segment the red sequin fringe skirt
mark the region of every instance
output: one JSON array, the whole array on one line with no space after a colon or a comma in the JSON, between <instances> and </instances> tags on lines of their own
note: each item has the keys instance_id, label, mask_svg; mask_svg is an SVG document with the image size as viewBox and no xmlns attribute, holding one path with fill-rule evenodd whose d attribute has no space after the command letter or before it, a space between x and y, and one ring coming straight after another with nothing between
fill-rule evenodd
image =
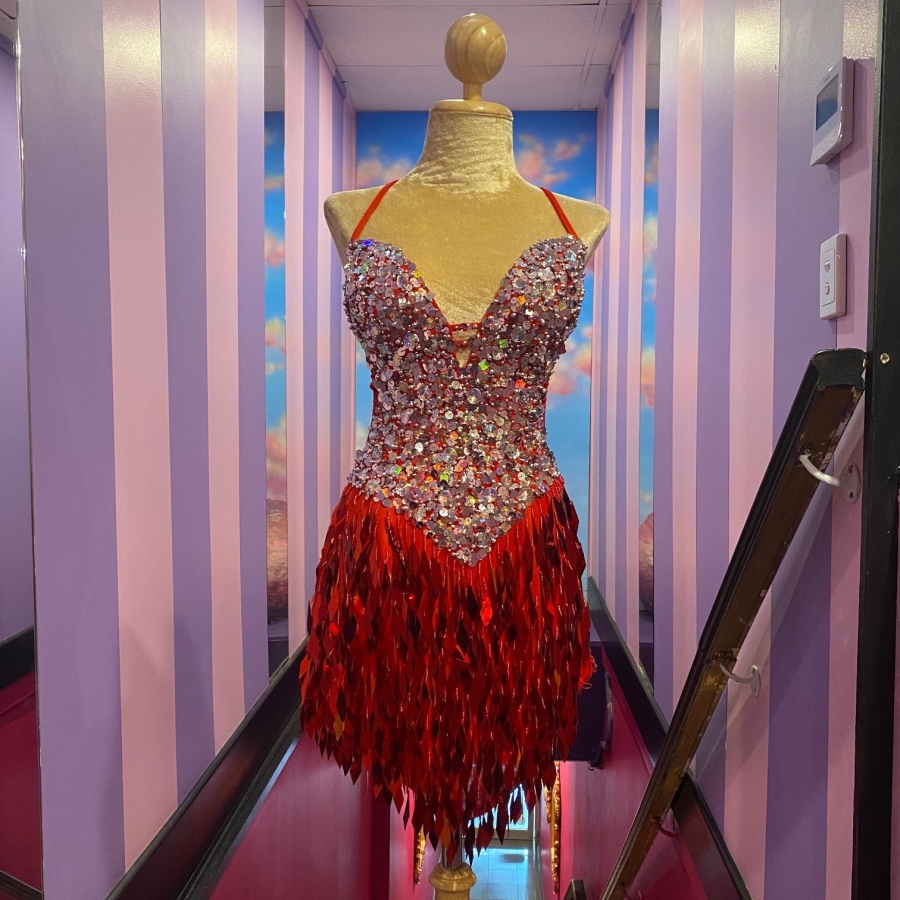
<instances>
[{"instance_id":1,"label":"red sequin fringe skirt","mask_svg":"<svg viewBox=\"0 0 900 900\"><path fill-rule=\"evenodd\" d=\"M581 586L584 558L577 536L578 518L559 477L475 566L470 566L440 548L410 519L348 485L334 510L317 570L315 592L309 607L307 651L300 668L302 728L356 780L365 769L371 776L376 794L388 796L435 845L440 839L453 855L461 827L468 856L488 843L495 830L502 839L510 814L517 819L523 802L533 810L542 786L554 784L556 758L565 758L576 734L576 696L594 669L589 647L589 617Z\"/></svg>"}]
</instances>

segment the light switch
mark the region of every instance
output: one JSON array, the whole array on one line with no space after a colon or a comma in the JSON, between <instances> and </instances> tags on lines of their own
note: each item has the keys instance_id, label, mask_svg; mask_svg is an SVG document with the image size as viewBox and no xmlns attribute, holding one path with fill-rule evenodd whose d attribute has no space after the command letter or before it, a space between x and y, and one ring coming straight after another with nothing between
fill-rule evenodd
<instances>
[{"instance_id":1,"label":"light switch","mask_svg":"<svg viewBox=\"0 0 900 900\"><path fill-rule=\"evenodd\" d=\"M846 315L846 256L847 238L846 234L838 234L822 244L820 252L820 319L831 319Z\"/></svg>"}]
</instances>

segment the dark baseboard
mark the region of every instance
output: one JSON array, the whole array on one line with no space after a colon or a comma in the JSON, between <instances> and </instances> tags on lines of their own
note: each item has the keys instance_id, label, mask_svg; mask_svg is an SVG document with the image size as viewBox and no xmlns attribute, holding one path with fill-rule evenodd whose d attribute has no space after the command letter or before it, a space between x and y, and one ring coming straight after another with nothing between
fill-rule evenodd
<instances>
[{"instance_id":1,"label":"dark baseboard","mask_svg":"<svg viewBox=\"0 0 900 900\"><path fill-rule=\"evenodd\" d=\"M610 665L628 704L630 710L639 730L651 760L656 763L667 730L668 724L654 697L652 686L646 676L636 663L605 603L593 578L589 578L587 596L592 621Z\"/></svg>"},{"instance_id":2,"label":"dark baseboard","mask_svg":"<svg viewBox=\"0 0 900 900\"><path fill-rule=\"evenodd\" d=\"M268 641L268 660L270 677L282 665L289 655L289 646L287 637L283 637L274 638L270 637Z\"/></svg>"},{"instance_id":3,"label":"dark baseboard","mask_svg":"<svg viewBox=\"0 0 900 900\"><path fill-rule=\"evenodd\" d=\"M591 641L590 648L596 667L586 686L579 694L577 700L578 719L576 737L565 758L568 762L587 762L595 766L600 764L602 758L604 741L608 726L607 721L607 682L602 663L602 652L600 647L595 641Z\"/></svg>"},{"instance_id":4,"label":"dark baseboard","mask_svg":"<svg viewBox=\"0 0 900 900\"><path fill-rule=\"evenodd\" d=\"M204 900L211 896L218 881L241 842L248 828L294 750L299 739L299 701L281 734L240 801L230 815L204 858L186 887L180 895L180 900Z\"/></svg>"},{"instance_id":5,"label":"dark baseboard","mask_svg":"<svg viewBox=\"0 0 900 900\"><path fill-rule=\"evenodd\" d=\"M6 687L35 671L35 639L34 628L31 627L7 639L0 642L0 691Z\"/></svg>"},{"instance_id":6,"label":"dark baseboard","mask_svg":"<svg viewBox=\"0 0 900 900\"><path fill-rule=\"evenodd\" d=\"M20 900L43 900L43 893L32 886L20 881L4 872L0 871L0 897L8 896Z\"/></svg>"},{"instance_id":7,"label":"dark baseboard","mask_svg":"<svg viewBox=\"0 0 900 900\"><path fill-rule=\"evenodd\" d=\"M709 807L693 776L688 771L674 801L672 810L681 836L693 861L707 897L717 900L752 900ZM588 582L588 599L592 620L612 669L626 700L652 761L656 764L668 724L654 697L651 684L637 665L606 605L592 577Z\"/></svg>"},{"instance_id":8,"label":"dark baseboard","mask_svg":"<svg viewBox=\"0 0 900 900\"><path fill-rule=\"evenodd\" d=\"M219 849L238 836L233 830L235 823L248 816L266 789L266 773L275 754L284 755L284 743L297 718L299 695L299 665L305 651L305 642L274 675L267 689L185 799L144 852L110 893L107 900L178 900L197 885L200 878L210 871Z\"/></svg>"}]
</instances>

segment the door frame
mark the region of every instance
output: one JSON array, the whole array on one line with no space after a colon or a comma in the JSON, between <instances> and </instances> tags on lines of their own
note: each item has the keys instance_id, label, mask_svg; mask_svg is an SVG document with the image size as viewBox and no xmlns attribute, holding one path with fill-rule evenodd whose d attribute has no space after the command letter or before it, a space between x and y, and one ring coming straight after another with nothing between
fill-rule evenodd
<instances>
[{"instance_id":1,"label":"door frame","mask_svg":"<svg viewBox=\"0 0 900 900\"><path fill-rule=\"evenodd\" d=\"M876 59L871 240L865 410L861 567L858 645L852 890L852 900L871 900L890 897L893 796L894 714L897 612L898 510L898 467L900 463L900 253L896 252L900 244L900 4L895 0L879 0L879 24Z\"/></svg>"}]
</instances>

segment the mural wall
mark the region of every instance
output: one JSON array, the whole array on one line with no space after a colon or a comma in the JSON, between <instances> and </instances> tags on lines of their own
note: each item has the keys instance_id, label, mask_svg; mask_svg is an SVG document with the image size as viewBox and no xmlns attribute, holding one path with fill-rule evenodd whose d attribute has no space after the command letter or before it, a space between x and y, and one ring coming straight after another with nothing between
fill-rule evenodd
<instances>
[{"instance_id":1,"label":"mural wall","mask_svg":"<svg viewBox=\"0 0 900 900\"><path fill-rule=\"evenodd\" d=\"M277 172L266 188L263 4L253 0L71 0L32 0L20 6L28 266L44 881L46 900L94 900L105 896L151 841L268 684L266 585L266 491L283 489L284 453L267 453L266 381L283 367L300 400L287 414L286 442L297 449L287 502L299 504L291 540L319 551L322 512L332 502L343 444L352 452L350 425L340 419L352 386L340 377L340 329L336 262L320 212L324 194L344 186L348 111L331 63L295 2L288 5L284 195L286 208L302 211L280 238L268 206L280 191ZM267 328L266 271L285 280L286 330ZM312 569L292 568L302 598ZM290 620L305 626L305 601Z\"/></svg>"},{"instance_id":2,"label":"mural wall","mask_svg":"<svg viewBox=\"0 0 900 900\"><path fill-rule=\"evenodd\" d=\"M64 7L39 0L22 5L21 26L28 277L42 816L47 899L92 900L105 895L168 818L266 685L262 197L263 162L262 9L244 0L207 12L202 0L154 3L78 0ZM135 58L134 30L141 35L139 64Z\"/></svg>"},{"instance_id":3,"label":"mural wall","mask_svg":"<svg viewBox=\"0 0 900 900\"><path fill-rule=\"evenodd\" d=\"M353 342L341 309L341 267L321 210L329 194L353 187L355 115L333 63L305 7L292 2L285 5L285 112L266 114L265 233L266 289L266 443L268 535L268 631L273 662L296 649L306 634L306 614L324 534L353 459Z\"/></svg>"},{"instance_id":4,"label":"mural wall","mask_svg":"<svg viewBox=\"0 0 900 900\"><path fill-rule=\"evenodd\" d=\"M550 380L547 407L548 441L580 518L582 539L586 540L588 512L589 429L592 331L594 292L592 263L586 277L584 302L577 327L567 343L567 352L559 361ZM522 176L532 183L572 197L590 200L596 199L596 112L520 111L514 114L514 146L517 165ZM375 186L403 176L418 160L424 141L427 113L392 113L370 112L357 115L357 187ZM356 446L364 444L372 408L369 372L360 349L357 353Z\"/></svg>"},{"instance_id":5,"label":"mural wall","mask_svg":"<svg viewBox=\"0 0 900 900\"><path fill-rule=\"evenodd\" d=\"M654 200L646 178L647 158L646 67L647 45L647 4L638 1L628 39L616 60L598 121L602 179L601 201L611 212L610 230L603 248L603 264L593 325L600 339L595 367L595 399L592 418L591 522L588 551L589 568L616 619L635 660L641 658L642 629L655 625L647 615L641 616L641 575L646 585L651 564L648 551L653 539L647 518L651 512L653 424L655 412L652 384L641 383L653 370L649 342L655 334L655 284L645 251L645 199Z\"/></svg>"},{"instance_id":6,"label":"mural wall","mask_svg":"<svg viewBox=\"0 0 900 900\"><path fill-rule=\"evenodd\" d=\"M809 358L817 349L865 345L876 5L865 0L828 0L812 8L801 0L663 0L662 13L655 375L653 385L654 443L653 502L655 689L663 713L671 716L717 590ZM759 698L731 683L694 763L701 785L753 897L829 900L850 896L857 608L859 583L860 509L820 489L744 646L737 669L760 666L763 688ZM601 289L602 369L597 507L591 569L634 652L640 597L633 533L641 511L632 497L632 465L639 465L641 436L630 421L641 386L640 337L633 336L631 315L641 301L633 288L648 244L633 226L649 196L640 178L649 123L644 110L646 11L640 0L601 115L605 189L613 217ZM854 142L828 166L810 166L811 104L819 78L842 54L856 60ZM819 320L817 268L820 243L840 231L848 234L848 314L835 321ZM861 461L861 448L844 441L835 465Z\"/></svg>"},{"instance_id":7,"label":"mural wall","mask_svg":"<svg viewBox=\"0 0 900 900\"><path fill-rule=\"evenodd\" d=\"M354 186L355 111L347 100L329 53L297 2L285 5L285 129L286 203L285 244L287 382L289 386L286 409L288 505L288 649L293 652L306 634L306 609L314 587L315 571L330 516L353 460L353 342L341 308L341 267L321 210L327 195Z\"/></svg>"}]
</instances>

